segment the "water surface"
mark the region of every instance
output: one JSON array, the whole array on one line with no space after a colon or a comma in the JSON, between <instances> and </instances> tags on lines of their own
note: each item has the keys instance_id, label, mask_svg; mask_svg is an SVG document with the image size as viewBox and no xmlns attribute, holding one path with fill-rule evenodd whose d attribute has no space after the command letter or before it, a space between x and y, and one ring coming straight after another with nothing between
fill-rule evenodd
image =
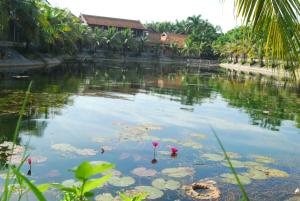
<instances>
[{"instance_id":1,"label":"water surface","mask_svg":"<svg viewBox=\"0 0 300 201\"><path fill-rule=\"evenodd\" d=\"M119 187L109 184L95 191L95 194L110 193L115 196L116 192L129 190L139 186L151 186L152 181L158 178L178 181L182 185L206 179L215 180L222 193L221 200L238 200L241 195L237 186L230 183L220 175L231 172L223 160L211 159L208 154L221 155L221 151L214 136L211 128L215 129L227 150L235 153L232 158L237 165L237 170L241 175L258 168L246 165L248 161L257 162L261 172L268 178L250 178L245 186L252 200L286 200L293 196L293 192L300 184L300 94L298 86L288 83L284 83L262 77L252 77L202 69L173 64L105 63L96 66L92 65L81 67L71 65L57 68L49 72L33 72L28 79L8 79L0 81L0 134L1 142L11 140L17 117L17 113L29 81L33 79L33 87L28 110L22 124L21 132L18 142L21 146L29 143L29 152L34 161L31 178L37 183L54 182L62 182L72 178L72 173L67 171L84 161L104 161L116 164L116 169L124 176L131 176L136 182L129 186ZM182 201L190 200L181 189L176 190L161 190L164 195L156 200L172 201L178 199ZM173 177L164 173L163 169L183 167L194 170L185 177ZM135 175L133 169L143 167L156 171L156 175L146 177ZM156 156L157 163L153 164L153 154L152 141L159 141ZM170 157L170 146L180 149L177 157ZM268 161L256 161L257 155L267 157ZM279 175L269 175L268 169L279 171ZM61 150L60 147L72 146L67 150ZM22 170L25 174L28 168L25 164ZM50 193L50 199L59 199L53 197L56 193ZM1 163L5 164L5 159L1 157Z\"/></svg>"}]
</instances>

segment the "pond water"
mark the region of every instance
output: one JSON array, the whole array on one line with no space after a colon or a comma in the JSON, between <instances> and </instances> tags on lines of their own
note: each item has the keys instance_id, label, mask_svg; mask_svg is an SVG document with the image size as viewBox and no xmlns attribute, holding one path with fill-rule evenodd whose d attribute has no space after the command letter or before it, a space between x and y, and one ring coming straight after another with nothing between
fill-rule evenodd
<instances>
[{"instance_id":1,"label":"pond water","mask_svg":"<svg viewBox=\"0 0 300 201\"><path fill-rule=\"evenodd\" d=\"M220 147L211 129L216 131L228 152L237 171L240 175L251 200L299 200L300 196L294 195L295 188L300 187L300 88L290 83L283 83L263 77L252 77L217 71L212 72L178 64L125 63L109 63L82 67L74 66L63 66L47 72L33 72L28 79L8 79L0 81L0 132L1 142L12 140L12 135L17 119L17 113L29 81L33 80L32 91L27 112L21 126L21 131L18 143L23 146L29 143L29 152L33 162L30 179L37 183L56 182L61 183L72 178L72 172L67 171L84 161L105 161L116 165L115 177L102 188L95 190L96 200L105 200L100 194L109 193L116 197L118 191L123 192L134 189L141 189L148 192L151 199L165 201L181 200L188 201L193 199L186 196L181 186L202 180L214 180L221 193L221 200L237 200L242 196L223 157ZM48 192L49 201L60 198L55 192ZM170 147L179 149L177 156L171 156ZM159 143L154 160L153 140ZM25 173L29 170L26 163L21 170ZM1 165L5 165L5 158L1 156Z\"/></svg>"}]
</instances>

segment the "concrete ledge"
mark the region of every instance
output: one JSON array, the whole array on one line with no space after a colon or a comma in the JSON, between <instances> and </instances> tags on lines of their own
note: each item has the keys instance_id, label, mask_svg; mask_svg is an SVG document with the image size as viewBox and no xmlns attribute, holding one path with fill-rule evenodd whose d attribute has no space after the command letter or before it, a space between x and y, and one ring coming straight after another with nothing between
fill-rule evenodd
<instances>
[{"instance_id":1,"label":"concrete ledge","mask_svg":"<svg viewBox=\"0 0 300 201\"><path fill-rule=\"evenodd\" d=\"M275 77L278 78L291 78L292 76L293 75L289 72L282 69L276 69L264 67L255 67L237 64L231 64L223 63L219 65L219 66L226 69L233 70L239 72L249 73L258 74ZM300 71L299 69L296 73L296 79L299 80L300 78Z\"/></svg>"}]
</instances>

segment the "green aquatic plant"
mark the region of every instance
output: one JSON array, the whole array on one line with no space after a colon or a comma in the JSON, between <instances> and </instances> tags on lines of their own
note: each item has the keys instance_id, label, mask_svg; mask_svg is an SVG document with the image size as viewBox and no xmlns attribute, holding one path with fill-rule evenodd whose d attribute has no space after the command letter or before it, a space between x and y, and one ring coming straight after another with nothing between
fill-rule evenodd
<instances>
[{"instance_id":1,"label":"green aquatic plant","mask_svg":"<svg viewBox=\"0 0 300 201\"><path fill-rule=\"evenodd\" d=\"M224 146L223 145L215 130L211 127L212 131L214 135L217 140L218 143L222 150L226 160L232 173L235 180L240 189L243 196L243 198L245 201L249 201L248 195L239 177L239 176L236 171L230 160L229 156L228 156ZM251 181L249 178L250 182L251 184Z\"/></svg>"},{"instance_id":2,"label":"green aquatic plant","mask_svg":"<svg viewBox=\"0 0 300 201\"><path fill-rule=\"evenodd\" d=\"M57 189L62 192L64 196L63 201L74 201L76 200L81 201L88 200L88 198L94 196L94 195L91 191L102 186L103 184L107 182L112 175L106 175L102 177L98 178L93 178L93 177L111 169L115 167L114 166L113 164L102 163L98 164L93 164L89 162L84 162L74 169L74 177L75 177L77 181L75 182L72 181L67 183L66 182L62 184L55 183L49 184L44 184L43 189L41 190L46 191L50 187Z\"/></svg>"}]
</instances>

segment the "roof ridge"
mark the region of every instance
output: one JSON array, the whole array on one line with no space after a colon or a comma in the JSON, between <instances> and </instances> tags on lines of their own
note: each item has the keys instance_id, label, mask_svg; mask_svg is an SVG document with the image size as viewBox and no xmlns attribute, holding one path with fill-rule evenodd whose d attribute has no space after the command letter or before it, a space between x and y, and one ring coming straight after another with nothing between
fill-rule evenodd
<instances>
[{"instance_id":1,"label":"roof ridge","mask_svg":"<svg viewBox=\"0 0 300 201\"><path fill-rule=\"evenodd\" d=\"M84 16L95 17L100 18L113 19L118 20L122 20L136 22L140 22L141 24L141 21L139 20L126 19L122 18L111 17L103 16L92 15L88 14L83 14L83 13L80 15Z\"/></svg>"}]
</instances>

